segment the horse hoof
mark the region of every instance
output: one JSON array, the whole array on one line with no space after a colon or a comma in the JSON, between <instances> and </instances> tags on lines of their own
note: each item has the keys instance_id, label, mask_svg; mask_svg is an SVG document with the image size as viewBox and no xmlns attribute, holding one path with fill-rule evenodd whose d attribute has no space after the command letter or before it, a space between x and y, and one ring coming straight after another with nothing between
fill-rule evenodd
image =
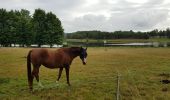
<instances>
[{"instance_id":1,"label":"horse hoof","mask_svg":"<svg viewBox=\"0 0 170 100\"><path fill-rule=\"evenodd\" d=\"M39 81L38 85L39 87L44 88L44 87Z\"/></svg>"},{"instance_id":2,"label":"horse hoof","mask_svg":"<svg viewBox=\"0 0 170 100\"><path fill-rule=\"evenodd\" d=\"M57 84L59 84L59 81L56 81Z\"/></svg>"},{"instance_id":3,"label":"horse hoof","mask_svg":"<svg viewBox=\"0 0 170 100\"><path fill-rule=\"evenodd\" d=\"M28 91L31 93L34 91L31 89Z\"/></svg>"},{"instance_id":4,"label":"horse hoof","mask_svg":"<svg viewBox=\"0 0 170 100\"><path fill-rule=\"evenodd\" d=\"M58 88L59 84L59 81L56 81L56 85Z\"/></svg>"},{"instance_id":5,"label":"horse hoof","mask_svg":"<svg viewBox=\"0 0 170 100\"><path fill-rule=\"evenodd\" d=\"M38 87L45 88L43 87L45 86L41 85Z\"/></svg>"},{"instance_id":6,"label":"horse hoof","mask_svg":"<svg viewBox=\"0 0 170 100\"><path fill-rule=\"evenodd\" d=\"M69 87L71 87L71 84L68 84Z\"/></svg>"}]
</instances>

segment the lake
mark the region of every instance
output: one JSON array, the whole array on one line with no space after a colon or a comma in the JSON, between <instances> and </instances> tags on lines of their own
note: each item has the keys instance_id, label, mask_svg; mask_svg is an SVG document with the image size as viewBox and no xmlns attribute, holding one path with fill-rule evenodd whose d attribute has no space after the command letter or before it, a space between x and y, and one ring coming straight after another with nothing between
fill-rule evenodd
<instances>
[{"instance_id":1,"label":"lake","mask_svg":"<svg viewBox=\"0 0 170 100\"><path fill-rule=\"evenodd\" d=\"M149 47L170 47L170 43L168 42L147 42L145 43L123 43L117 44L111 43L103 44L106 46L136 46Z\"/></svg>"}]
</instances>

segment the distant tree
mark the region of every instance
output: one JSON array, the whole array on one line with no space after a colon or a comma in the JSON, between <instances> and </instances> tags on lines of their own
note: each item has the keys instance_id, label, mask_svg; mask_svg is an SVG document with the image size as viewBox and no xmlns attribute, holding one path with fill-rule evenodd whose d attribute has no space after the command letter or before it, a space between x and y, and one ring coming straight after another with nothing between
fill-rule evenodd
<instances>
[{"instance_id":1,"label":"distant tree","mask_svg":"<svg viewBox=\"0 0 170 100\"><path fill-rule=\"evenodd\" d=\"M167 28L166 30L166 34L169 39L170 37L170 28Z\"/></svg>"},{"instance_id":2,"label":"distant tree","mask_svg":"<svg viewBox=\"0 0 170 100\"><path fill-rule=\"evenodd\" d=\"M145 32L134 32L131 30L129 31L121 31L109 32L93 31L80 31L67 34L67 38L74 39L86 39L87 35L88 32L88 38L91 39L148 39L149 37L149 35Z\"/></svg>"},{"instance_id":3,"label":"distant tree","mask_svg":"<svg viewBox=\"0 0 170 100\"><path fill-rule=\"evenodd\" d=\"M164 37L163 38L167 37L167 34L165 30L160 30L158 33L159 38L160 37Z\"/></svg>"},{"instance_id":4,"label":"distant tree","mask_svg":"<svg viewBox=\"0 0 170 100\"><path fill-rule=\"evenodd\" d=\"M153 31L148 32L149 36L152 37L159 36L158 33L159 32L158 29L154 29L156 30L151 30Z\"/></svg>"}]
</instances>

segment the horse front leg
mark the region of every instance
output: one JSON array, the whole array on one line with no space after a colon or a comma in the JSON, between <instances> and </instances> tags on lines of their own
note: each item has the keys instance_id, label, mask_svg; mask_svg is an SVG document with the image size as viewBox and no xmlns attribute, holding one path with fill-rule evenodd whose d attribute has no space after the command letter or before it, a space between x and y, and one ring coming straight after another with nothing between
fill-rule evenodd
<instances>
[{"instance_id":1,"label":"horse front leg","mask_svg":"<svg viewBox=\"0 0 170 100\"><path fill-rule=\"evenodd\" d=\"M70 66L66 66L65 69L66 73L67 83L70 87L71 86L69 80L69 72Z\"/></svg>"},{"instance_id":2,"label":"horse front leg","mask_svg":"<svg viewBox=\"0 0 170 100\"><path fill-rule=\"evenodd\" d=\"M56 82L57 84L61 76L63 69L63 68L62 66L59 70L59 74Z\"/></svg>"}]
</instances>

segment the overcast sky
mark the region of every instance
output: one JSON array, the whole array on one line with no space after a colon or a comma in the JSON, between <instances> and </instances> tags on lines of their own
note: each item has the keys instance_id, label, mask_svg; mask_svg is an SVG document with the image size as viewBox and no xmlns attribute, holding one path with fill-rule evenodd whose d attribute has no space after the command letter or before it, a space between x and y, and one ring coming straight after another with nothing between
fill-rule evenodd
<instances>
[{"instance_id":1,"label":"overcast sky","mask_svg":"<svg viewBox=\"0 0 170 100\"><path fill-rule=\"evenodd\" d=\"M8 10L15 9L19 10L21 9L25 9L30 10L32 14L36 8L41 8L45 10L46 11L51 11L56 14L59 19L61 20L63 28L64 28L65 32L70 32L88 30L114 31L119 30L126 30L145 31L152 30L156 28L159 29L165 29L170 26L170 0L0 0L0 8L4 8Z\"/></svg>"}]
</instances>

